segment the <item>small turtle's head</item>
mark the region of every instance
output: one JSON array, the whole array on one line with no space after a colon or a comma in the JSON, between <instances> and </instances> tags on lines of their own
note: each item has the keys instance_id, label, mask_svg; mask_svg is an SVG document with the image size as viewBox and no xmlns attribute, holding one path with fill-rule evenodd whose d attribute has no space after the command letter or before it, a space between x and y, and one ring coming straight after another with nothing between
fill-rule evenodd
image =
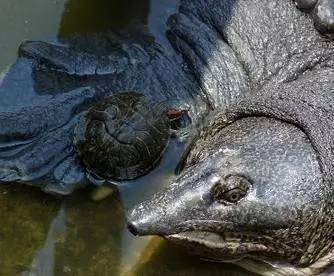
<instances>
[{"instance_id":1,"label":"small turtle's head","mask_svg":"<svg viewBox=\"0 0 334 276\"><path fill-rule=\"evenodd\" d=\"M263 117L249 117L240 119L225 127L207 130L197 141L188 156L184 170L176 181L164 191L156 195L150 200L140 204L129 214L129 230L138 235L160 235L187 247L194 253L207 258L223 261L228 261L250 256L266 259L281 259L297 262L304 265L310 262L317 250L311 246L316 228L315 214L320 214L324 197L322 176L316 154L307 136L296 126L274 119ZM307 251L313 256L304 256Z\"/></svg>"}]
</instances>

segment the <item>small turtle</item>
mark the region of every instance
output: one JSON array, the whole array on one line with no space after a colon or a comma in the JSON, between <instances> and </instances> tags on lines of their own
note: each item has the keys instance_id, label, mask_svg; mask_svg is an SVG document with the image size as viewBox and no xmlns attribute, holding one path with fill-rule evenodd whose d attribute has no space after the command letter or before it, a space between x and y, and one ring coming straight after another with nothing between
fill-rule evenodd
<instances>
[{"instance_id":1,"label":"small turtle","mask_svg":"<svg viewBox=\"0 0 334 276\"><path fill-rule=\"evenodd\" d=\"M129 180L137 178L147 173L160 159L168 143L170 135L170 129L171 121L182 116L183 112L173 109L173 116L170 115L170 111L165 104L155 102L148 98L142 94L135 92L125 92L112 96L93 106L89 109L75 129L74 143L81 159L87 170L105 179L114 180Z\"/></svg>"}]
</instances>

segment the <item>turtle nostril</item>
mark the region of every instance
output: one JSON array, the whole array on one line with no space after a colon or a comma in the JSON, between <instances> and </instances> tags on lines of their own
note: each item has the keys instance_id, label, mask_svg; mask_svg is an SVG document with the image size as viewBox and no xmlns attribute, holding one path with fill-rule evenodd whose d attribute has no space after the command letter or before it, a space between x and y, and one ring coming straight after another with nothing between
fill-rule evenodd
<instances>
[{"instance_id":1,"label":"turtle nostril","mask_svg":"<svg viewBox=\"0 0 334 276\"><path fill-rule=\"evenodd\" d=\"M139 235L138 234L138 231L135 225L136 224L134 224L130 222L129 222L127 226L128 230L135 236Z\"/></svg>"}]
</instances>

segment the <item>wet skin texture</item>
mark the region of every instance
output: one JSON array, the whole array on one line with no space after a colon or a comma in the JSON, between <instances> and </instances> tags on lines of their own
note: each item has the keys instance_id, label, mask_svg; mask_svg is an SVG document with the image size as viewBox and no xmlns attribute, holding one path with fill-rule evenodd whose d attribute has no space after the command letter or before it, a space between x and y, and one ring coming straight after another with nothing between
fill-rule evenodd
<instances>
[{"instance_id":1,"label":"wet skin texture","mask_svg":"<svg viewBox=\"0 0 334 276\"><path fill-rule=\"evenodd\" d=\"M192 252L217 260L235 260L249 253L261 258L285 259L292 261L304 254L305 237L295 236L294 231L299 234L304 212L315 212L319 207L323 194L321 186L322 178L316 155L306 135L293 125L264 117L248 117L239 120L216 133L204 137L198 141L188 157L187 164L179 179L165 191L139 206L132 213L130 217L132 231L140 235L152 234L167 235L167 239L190 246Z\"/></svg>"},{"instance_id":2,"label":"wet skin texture","mask_svg":"<svg viewBox=\"0 0 334 276\"><path fill-rule=\"evenodd\" d=\"M334 30L334 2L331 0L295 0L297 7L306 12L310 13L314 21L314 24L318 31L332 39L334 38L333 34Z\"/></svg>"},{"instance_id":3,"label":"wet skin texture","mask_svg":"<svg viewBox=\"0 0 334 276\"><path fill-rule=\"evenodd\" d=\"M26 42L20 48L20 57L3 81L0 90L5 96L2 105L0 134L1 140L0 179L5 182L22 182L39 186L47 192L68 193L87 182L86 171L79 161L73 145L73 132L86 110L103 99L122 91L139 91L158 102L163 101L179 109L188 109L194 125L203 125L199 129L195 128L180 178L171 187L140 205L129 215L130 229L137 234L157 234L184 245L197 254L217 260L226 260L251 256L273 260L286 260L298 266L308 266L330 253L333 237L333 197L332 192L333 174L333 130L334 44L313 27L315 17L296 9L294 1L270 1L216 0L204 1L182 0L178 13L169 18L167 36L171 45L158 45L143 29L124 34L106 33L93 36L80 36L66 40L66 45L42 42ZM6 107L6 101L13 97L20 97L17 106ZM322 3L327 15L332 13L331 5L319 0L318 6ZM331 34L330 24L325 23L327 36Z\"/></svg>"}]
</instances>

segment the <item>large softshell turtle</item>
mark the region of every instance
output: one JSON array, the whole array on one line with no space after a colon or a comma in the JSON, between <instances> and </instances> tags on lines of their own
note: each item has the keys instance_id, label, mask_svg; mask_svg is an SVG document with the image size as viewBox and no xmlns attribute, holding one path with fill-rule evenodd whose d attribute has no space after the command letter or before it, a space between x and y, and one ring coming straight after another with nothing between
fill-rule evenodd
<instances>
[{"instance_id":1,"label":"large softshell turtle","mask_svg":"<svg viewBox=\"0 0 334 276\"><path fill-rule=\"evenodd\" d=\"M20 49L20 57L1 84L0 142L0 177L3 182L17 181L41 186L46 191L52 190L70 192L87 178L77 158L73 144L73 131L83 113L95 103L122 91L141 91L158 102L163 101L179 109L187 109L194 125L203 121L203 126L193 140L180 178L167 190L135 209L130 216L130 228L134 233L163 235L205 257L220 261L252 257L262 260L285 261L314 273L332 262L334 208L333 199L333 114L334 44L315 30L314 23L324 15L322 22L329 37L333 32L331 28L333 9L330 1L318 0L315 7L326 13L304 13L296 9L294 1L268 0L196 0L181 0L179 12L168 19L168 38L171 44L162 46L141 31L134 34L116 35L111 33L86 37L78 37L63 44L40 42L26 42Z\"/></svg>"}]
</instances>

